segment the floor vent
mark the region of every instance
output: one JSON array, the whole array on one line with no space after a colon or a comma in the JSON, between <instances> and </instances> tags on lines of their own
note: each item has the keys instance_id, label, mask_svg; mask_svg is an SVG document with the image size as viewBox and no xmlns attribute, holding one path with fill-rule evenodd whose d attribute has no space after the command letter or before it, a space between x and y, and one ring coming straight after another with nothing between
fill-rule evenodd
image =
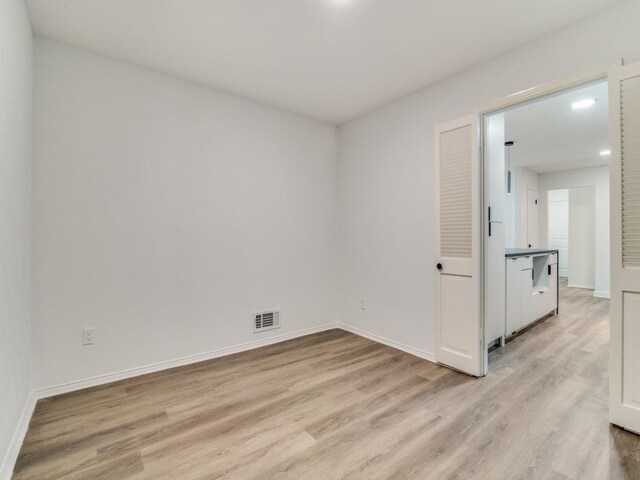
<instances>
[{"instance_id":1,"label":"floor vent","mask_svg":"<svg viewBox=\"0 0 640 480\"><path fill-rule=\"evenodd\" d=\"M280 328L280 309L275 309L273 310L258 312L254 312L254 321L253 325L254 333L269 330Z\"/></svg>"}]
</instances>

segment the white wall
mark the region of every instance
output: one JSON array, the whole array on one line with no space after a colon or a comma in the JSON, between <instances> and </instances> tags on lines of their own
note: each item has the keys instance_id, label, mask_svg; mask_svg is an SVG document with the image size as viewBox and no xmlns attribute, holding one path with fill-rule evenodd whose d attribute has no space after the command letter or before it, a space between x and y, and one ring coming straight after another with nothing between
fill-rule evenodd
<instances>
[{"instance_id":1,"label":"white wall","mask_svg":"<svg viewBox=\"0 0 640 480\"><path fill-rule=\"evenodd\" d=\"M513 192L504 196L506 197L505 204L505 248L516 248L516 220L515 196ZM512 171L512 189L513 187L513 169Z\"/></svg>"},{"instance_id":2,"label":"white wall","mask_svg":"<svg viewBox=\"0 0 640 480\"><path fill-rule=\"evenodd\" d=\"M543 174L539 175L540 200L540 230L540 240L545 247L548 243L548 207L547 203L549 190L568 189L593 186L595 190L595 254L594 277L595 291L594 295L607 298L610 294L610 241L609 234L610 230L609 199L609 166L604 166L587 168ZM570 239L570 256L573 243ZM573 267L570 263L569 267L570 273Z\"/></svg>"},{"instance_id":3,"label":"white wall","mask_svg":"<svg viewBox=\"0 0 640 480\"><path fill-rule=\"evenodd\" d=\"M569 252L569 265L571 266L568 281L568 287L595 289L595 229L596 225L595 218L595 186L573 188L569 190L569 239L570 243Z\"/></svg>"},{"instance_id":4,"label":"white wall","mask_svg":"<svg viewBox=\"0 0 640 480\"><path fill-rule=\"evenodd\" d=\"M434 200L435 174L433 132L436 124L471 113L473 109L497 98L597 65L622 57L628 62L640 60L640 29L636 27L640 12L640 2L632 1L576 24L429 88L425 89L342 126L339 130L342 294L341 303L341 319L352 326L429 353L435 352L436 277L435 222ZM360 296L367 296L368 309L363 311L359 307Z\"/></svg>"},{"instance_id":5,"label":"white wall","mask_svg":"<svg viewBox=\"0 0 640 480\"><path fill-rule=\"evenodd\" d=\"M507 202L513 202L513 210L509 209L514 215L506 220L513 230L513 244L506 244L507 248L529 248L528 235L528 189L538 190L538 174L526 168L520 167L514 167L512 170L512 194L508 196ZM533 245L533 249L540 245Z\"/></svg>"},{"instance_id":6,"label":"white wall","mask_svg":"<svg viewBox=\"0 0 640 480\"><path fill-rule=\"evenodd\" d=\"M138 67L42 39L35 42L34 239L35 345L38 386L48 386L215 350L335 322L337 315L336 293L337 187L336 131L334 127ZM253 310L282 307L282 329L253 335L252 326ZM95 346L81 346L81 329L95 326Z\"/></svg>"},{"instance_id":7,"label":"white wall","mask_svg":"<svg viewBox=\"0 0 640 480\"><path fill-rule=\"evenodd\" d=\"M12 468L16 451L9 451L10 442L19 425L21 416L32 388L31 305L31 123L32 97L32 34L25 8L22 0L2 0L0 4L0 463L0 478L7 476Z\"/></svg>"}]
</instances>

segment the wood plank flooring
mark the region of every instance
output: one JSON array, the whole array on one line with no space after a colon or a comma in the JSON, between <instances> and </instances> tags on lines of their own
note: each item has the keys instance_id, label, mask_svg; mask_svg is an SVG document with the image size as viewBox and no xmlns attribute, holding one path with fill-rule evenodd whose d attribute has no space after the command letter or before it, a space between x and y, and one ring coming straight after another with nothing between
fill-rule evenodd
<instances>
[{"instance_id":1,"label":"wood plank flooring","mask_svg":"<svg viewBox=\"0 0 640 480\"><path fill-rule=\"evenodd\" d=\"M219 359L140 377L39 401L16 466L14 479L526 479L640 479L640 442L637 436L607 425L608 301L593 298L590 291L562 288L561 315L547 319L491 354L489 376L477 380L338 329Z\"/></svg>"}]
</instances>

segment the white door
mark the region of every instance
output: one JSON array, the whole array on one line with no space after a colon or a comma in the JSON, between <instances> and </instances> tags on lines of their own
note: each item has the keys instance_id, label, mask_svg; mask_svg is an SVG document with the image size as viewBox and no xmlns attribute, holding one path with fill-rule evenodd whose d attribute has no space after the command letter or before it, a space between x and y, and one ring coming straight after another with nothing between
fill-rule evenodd
<instances>
[{"instance_id":1,"label":"white door","mask_svg":"<svg viewBox=\"0 0 640 480\"><path fill-rule=\"evenodd\" d=\"M527 188L527 238L528 248L538 248L538 197L537 190L532 188Z\"/></svg>"},{"instance_id":2,"label":"white door","mask_svg":"<svg viewBox=\"0 0 640 480\"><path fill-rule=\"evenodd\" d=\"M436 350L436 360L445 365L475 376L484 375L480 322L481 318L479 244L479 207L480 203L478 183L479 169L477 142L477 128L470 116L444 124L435 128L435 156L437 168L436 182L438 206L437 210L438 286L438 308Z\"/></svg>"},{"instance_id":3,"label":"white door","mask_svg":"<svg viewBox=\"0 0 640 480\"><path fill-rule=\"evenodd\" d=\"M640 62L612 70L609 76L610 130L611 144L611 313L610 382L610 422L631 431L640 432Z\"/></svg>"}]
</instances>

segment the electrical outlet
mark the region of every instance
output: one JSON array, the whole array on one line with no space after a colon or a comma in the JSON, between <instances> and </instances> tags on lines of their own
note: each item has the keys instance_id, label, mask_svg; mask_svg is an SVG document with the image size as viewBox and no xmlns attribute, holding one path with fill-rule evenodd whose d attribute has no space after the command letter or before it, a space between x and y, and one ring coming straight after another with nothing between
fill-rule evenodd
<instances>
[{"instance_id":1,"label":"electrical outlet","mask_svg":"<svg viewBox=\"0 0 640 480\"><path fill-rule=\"evenodd\" d=\"M362 310L366 310L366 299L365 297L361 297L360 300L360 309Z\"/></svg>"},{"instance_id":2,"label":"electrical outlet","mask_svg":"<svg viewBox=\"0 0 640 480\"><path fill-rule=\"evenodd\" d=\"M94 343L94 329L95 328L92 327L88 328L83 328L82 332L83 336L83 337L82 341L83 345L93 345Z\"/></svg>"}]
</instances>

